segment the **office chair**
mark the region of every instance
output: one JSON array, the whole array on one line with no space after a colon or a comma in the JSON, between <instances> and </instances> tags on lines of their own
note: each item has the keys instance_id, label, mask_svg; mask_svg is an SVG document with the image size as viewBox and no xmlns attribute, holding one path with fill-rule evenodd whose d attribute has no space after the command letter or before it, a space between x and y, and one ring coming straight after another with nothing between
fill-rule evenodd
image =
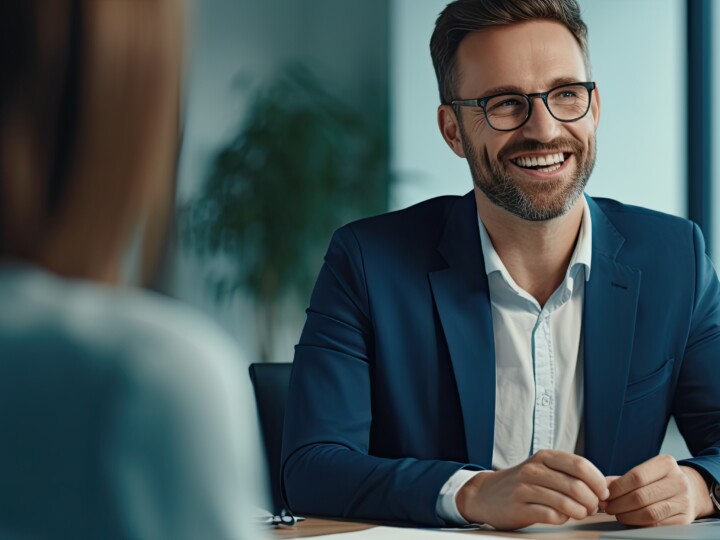
<instances>
[{"instance_id":1,"label":"office chair","mask_svg":"<svg viewBox=\"0 0 720 540\"><path fill-rule=\"evenodd\" d=\"M250 365L249 370L250 376L254 389L260 423L270 477L273 511L276 515L280 515L282 510L286 510L286 505L282 497L280 473L281 463L281 448L284 417L292 364L288 363L256 363Z\"/></svg>"}]
</instances>

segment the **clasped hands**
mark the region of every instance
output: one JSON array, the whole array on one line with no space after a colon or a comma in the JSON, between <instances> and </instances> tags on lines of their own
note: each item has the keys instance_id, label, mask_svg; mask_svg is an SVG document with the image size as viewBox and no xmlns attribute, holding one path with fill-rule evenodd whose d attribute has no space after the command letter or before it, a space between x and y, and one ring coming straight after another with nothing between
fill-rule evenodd
<instances>
[{"instance_id":1,"label":"clasped hands","mask_svg":"<svg viewBox=\"0 0 720 540\"><path fill-rule=\"evenodd\" d=\"M692 468L681 466L671 456L660 455L641 464L620 477L606 477L587 459L567 452L551 450L541 450L519 465L505 470L477 474L461 488L456 499L458 510L469 522L484 523L503 530L519 529L537 523L562 524L572 518L578 520L594 514L600 509L615 517L621 523L634 526L649 526L686 524L714 513L707 486L702 476Z\"/></svg>"}]
</instances>

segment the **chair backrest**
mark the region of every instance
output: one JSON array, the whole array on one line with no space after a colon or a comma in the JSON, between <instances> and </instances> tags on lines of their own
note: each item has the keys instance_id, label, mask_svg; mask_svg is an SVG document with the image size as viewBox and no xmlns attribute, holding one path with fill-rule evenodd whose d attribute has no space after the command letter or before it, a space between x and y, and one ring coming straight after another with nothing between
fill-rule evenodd
<instances>
[{"instance_id":1,"label":"chair backrest","mask_svg":"<svg viewBox=\"0 0 720 540\"><path fill-rule=\"evenodd\" d=\"M249 366L249 372L254 389L271 484L271 494L275 513L279 513L286 506L282 498L280 473L281 463L281 449L284 417L292 364L288 363L256 363Z\"/></svg>"}]
</instances>

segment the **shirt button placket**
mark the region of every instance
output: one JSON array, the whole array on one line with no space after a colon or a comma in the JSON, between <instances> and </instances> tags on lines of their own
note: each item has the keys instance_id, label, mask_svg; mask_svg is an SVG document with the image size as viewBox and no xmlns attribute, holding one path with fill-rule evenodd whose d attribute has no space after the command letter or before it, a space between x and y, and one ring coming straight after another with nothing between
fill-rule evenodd
<instances>
[{"instance_id":1,"label":"shirt button placket","mask_svg":"<svg viewBox=\"0 0 720 540\"><path fill-rule=\"evenodd\" d=\"M535 384L536 398L534 422L533 452L543 449L552 449L554 444L554 424L551 392L554 388L553 365L549 315L548 311L542 311L539 315L534 338L535 346Z\"/></svg>"}]
</instances>

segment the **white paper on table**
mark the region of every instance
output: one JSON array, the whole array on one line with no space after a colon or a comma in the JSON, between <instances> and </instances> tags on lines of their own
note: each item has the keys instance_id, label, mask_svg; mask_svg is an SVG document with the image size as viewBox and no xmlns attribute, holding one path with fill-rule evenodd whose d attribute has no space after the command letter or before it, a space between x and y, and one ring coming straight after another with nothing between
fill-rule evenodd
<instances>
[{"instance_id":1,"label":"white paper on table","mask_svg":"<svg viewBox=\"0 0 720 540\"><path fill-rule=\"evenodd\" d=\"M461 530L451 531L435 529L420 529L388 527L375 527L361 531L334 534L312 537L307 537L303 540L419 540L459 540L462 534L471 530ZM507 538L493 535L484 535L472 538L491 540L507 540ZM533 540L524 536L523 540Z\"/></svg>"}]
</instances>

